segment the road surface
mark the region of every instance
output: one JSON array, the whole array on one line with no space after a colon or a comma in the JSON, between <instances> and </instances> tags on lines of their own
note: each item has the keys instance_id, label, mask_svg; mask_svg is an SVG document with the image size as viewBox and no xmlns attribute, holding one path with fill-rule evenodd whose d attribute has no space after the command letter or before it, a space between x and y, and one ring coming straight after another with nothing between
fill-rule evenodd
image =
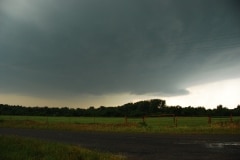
<instances>
[{"instance_id":1,"label":"road surface","mask_svg":"<svg viewBox=\"0 0 240 160\"><path fill-rule=\"evenodd\" d=\"M240 160L240 135L179 135L155 134L133 133L116 133L94 132L78 132L60 131L46 130L24 129L0 128L0 135L16 135L25 137L29 137L46 140L54 141L76 145L91 149L110 152L116 154L121 154L127 156L131 160L150 160L176 160L181 159L188 160L192 159L197 160L212 160L216 159L221 160Z\"/></svg>"}]
</instances>

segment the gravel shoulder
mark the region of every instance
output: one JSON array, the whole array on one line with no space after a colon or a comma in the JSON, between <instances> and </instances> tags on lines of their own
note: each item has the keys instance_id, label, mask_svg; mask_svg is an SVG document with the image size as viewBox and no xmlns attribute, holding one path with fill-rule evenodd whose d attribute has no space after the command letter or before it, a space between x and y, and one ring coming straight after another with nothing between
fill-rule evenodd
<instances>
[{"instance_id":1,"label":"gravel shoulder","mask_svg":"<svg viewBox=\"0 0 240 160\"><path fill-rule=\"evenodd\" d=\"M95 132L71 132L67 131L45 130L26 129L6 128L0 128L0 135L16 135L25 137L29 137L51 141L77 145L91 149L125 155L130 159L145 160L160 160L172 160L183 159L188 160L192 159L197 160L207 160L211 159L226 160L239 160L240 154L240 135L184 135L178 134L174 135L166 134L155 134L133 133L117 133Z\"/></svg>"}]
</instances>

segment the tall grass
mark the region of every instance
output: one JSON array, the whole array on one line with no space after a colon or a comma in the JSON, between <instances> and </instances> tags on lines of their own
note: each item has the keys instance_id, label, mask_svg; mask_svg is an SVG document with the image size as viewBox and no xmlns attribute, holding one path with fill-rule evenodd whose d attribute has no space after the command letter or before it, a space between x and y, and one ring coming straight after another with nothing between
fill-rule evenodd
<instances>
[{"instance_id":1,"label":"tall grass","mask_svg":"<svg viewBox=\"0 0 240 160\"><path fill-rule=\"evenodd\" d=\"M114 160L121 160L126 159L122 156L118 155L114 155L106 153L101 153L81 148L76 146L66 145L58 143L49 142L43 141L27 138L22 138L15 136L0 136L0 159L3 160L107 160L105 159Z\"/></svg>"}]
</instances>

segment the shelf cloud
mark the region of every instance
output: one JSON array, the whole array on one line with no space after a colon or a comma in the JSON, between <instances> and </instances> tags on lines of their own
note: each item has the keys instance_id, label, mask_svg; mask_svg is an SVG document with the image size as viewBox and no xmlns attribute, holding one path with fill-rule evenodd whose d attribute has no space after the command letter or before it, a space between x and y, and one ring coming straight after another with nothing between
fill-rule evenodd
<instances>
[{"instance_id":1,"label":"shelf cloud","mask_svg":"<svg viewBox=\"0 0 240 160\"><path fill-rule=\"evenodd\" d=\"M189 86L233 78L239 78L240 62L240 33L239 2L235 0L198 0L194 1L188 0L120 0L71 0L67 1L63 0L0 0L0 93L14 93L39 97L68 97L85 94L94 95L116 94L127 93L139 95L150 94L168 96L184 95L190 93L186 90Z\"/></svg>"}]
</instances>

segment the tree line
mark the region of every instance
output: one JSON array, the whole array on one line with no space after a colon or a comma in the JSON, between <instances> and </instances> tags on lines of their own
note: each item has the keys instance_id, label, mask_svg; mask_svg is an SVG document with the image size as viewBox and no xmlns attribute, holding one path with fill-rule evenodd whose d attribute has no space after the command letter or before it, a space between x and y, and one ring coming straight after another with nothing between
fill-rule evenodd
<instances>
[{"instance_id":1,"label":"tree line","mask_svg":"<svg viewBox=\"0 0 240 160\"><path fill-rule=\"evenodd\" d=\"M86 109L80 108L72 108L64 107L60 108L56 107L28 107L16 105L0 104L0 115L14 115L35 116L89 116L96 117L94 116L107 117L130 117L153 116L167 115L186 116L230 116L228 115L236 116L240 116L240 105L233 109L229 109L220 105L213 109L206 109L203 107L195 107L167 106L165 100L156 99L141 101L134 103L129 103L119 106L113 107L109 107L101 106L97 108L93 107L90 107Z\"/></svg>"}]
</instances>

